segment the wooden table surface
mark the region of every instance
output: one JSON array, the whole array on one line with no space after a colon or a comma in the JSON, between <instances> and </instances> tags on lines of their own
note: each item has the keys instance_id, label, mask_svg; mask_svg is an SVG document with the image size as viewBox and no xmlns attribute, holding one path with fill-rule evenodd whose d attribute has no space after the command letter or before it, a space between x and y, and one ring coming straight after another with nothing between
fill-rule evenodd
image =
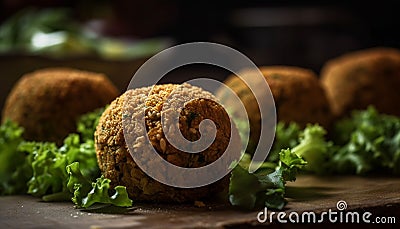
<instances>
[{"instance_id":1,"label":"wooden table surface","mask_svg":"<svg viewBox=\"0 0 400 229\"><path fill-rule=\"evenodd\" d=\"M68 202L62 203L50 203L42 202L37 198L29 196L8 196L0 198L0 228L115 228L240 228L266 226L266 224L259 224L256 217L259 211L244 212L224 204L206 203L206 207L196 207L192 205L162 205L134 204L135 209L123 214L113 214L86 212L74 208L72 203ZM336 205L340 199L348 203L345 211L372 212L372 217L379 216L395 216L397 224L386 225L399 228L400 222L400 177L360 177L354 176L338 177L318 177L306 175L301 175L295 183L290 183L287 194L289 202L283 211L288 214L294 211L300 213L304 211L313 211L317 214L330 209L337 212ZM278 227L287 226L275 222L271 227ZM359 224L345 225L340 226L360 226ZM336 224L327 224L327 226L336 227Z\"/></svg>"}]
</instances>

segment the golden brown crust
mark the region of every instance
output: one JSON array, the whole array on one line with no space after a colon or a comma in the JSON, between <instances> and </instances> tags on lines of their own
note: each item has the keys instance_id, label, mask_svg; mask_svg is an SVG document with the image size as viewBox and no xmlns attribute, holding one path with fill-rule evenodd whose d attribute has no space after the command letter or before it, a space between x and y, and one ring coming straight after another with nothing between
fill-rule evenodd
<instances>
[{"instance_id":1,"label":"golden brown crust","mask_svg":"<svg viewBox=\"0 0 400 229\"><path fill-rule=\"evenodd\" d=\"M190 141L198 140L200 136L198 129L201 121L205 119L212 119L217 126L216 139L211 146L201 153L193 154L182 152L173 147L165 138L161 125L161 113L165 100L178 85L168 84L155 86L149 95L151 88L142 88L128 91L113 101L100 118L95 134L96 149L99 167L105 177L110 179L113 186L120 185L126 186L130 197L139 201L166 202L187 202L213 195L226 190L228 176L213 184L201 188L189 189L174 188L160 183L151 178L140 169L133 160L126 145L122 123L122 116L128 112L130 117L135 114L133 110L137 108L139 100L145 101L146 107L145 117L148 137L152 145L165 160L178 166L192 168L204 166L216 160L223 154L230 140L230 120L223 107L210 99L216 100L211 94L203 91L199 88L183 84L183 94L185 90L200 94L206 99L196 99L186 104L179 119L179 128L183 136ZM142 147L138 144L134 150L144 154L147 149ZM153 166L151 161L148 166Z\"/></svg>"},{"instance_id":2,"label":"golden brown crust","mask_svg":"<svg viewBox=\"0 0 400 229\"><path fill-rule=\"evenodd\" d=\"M50 68L40 70L24 75L17 83L12 90L7 99L3 111L3 121L10 119L20 124L25 130L24 137L29 140L61 142L67 134L76 131L76 121L79 116L96 108L102 107L109 103L118 95L118 91L105 75L96 73L66 68Z\"/></svg>"},{"instance_id":3,"label":"golden brown crust","mask_svg":"<svg viewBox=\"0 0 400 229\"><path fill-rule=\"evenodd\" d=\"M278 121L289 122L295 122L304 127L307 123L319 123L325 127L329 127L332 117L330 106L324 91L319 82L317 77L313 71L303 68L288 66L263 66L260 70L268 83L274 98ZM254 96L246 85L236 75L232 75L225 80L225 84L238 94L244 105L249 116L251 130L250 137L252 142L258 142L260 127L260 114L258 106ZM254 71L245 70L243 73L251 76L257 77ZM217 95L219 99L229 100L229 98L224 98L222 90Z\"/></svg>"},{"instance_id":4,"label":"golden brown crust","mask_svg":"<svg viewBox=\"0 0 400 229\"><path fill-rule=\"evenodd\" d=\"M314 72L310 70L297 67L278 66L260 68L266 78L274 97L277 111L278 119L285 122L296 122L303 126L309 123L318 123L323 126L328 127L331 120L331 115L330 106L324 91L318 80L318 79ZM280 75L282 77L276 77Z\"/></svg>"},{"instance_id":5,"label":"golden brown crust","mask_svg":"<svg viewBox=\"0 0 400 229\"><path fill-rule=\"evenodd\" d=\"M340 116L348 114L352 109L363 109L372 104L381 112L396 115L400 115L400 108L396 105L400 99L400 94L398 90L400 86L400 51L392 48L373 48L346 54L327 62L323 67L321 73L321 79L331 103L335 115Z\"/></svg>"}]
</instances>

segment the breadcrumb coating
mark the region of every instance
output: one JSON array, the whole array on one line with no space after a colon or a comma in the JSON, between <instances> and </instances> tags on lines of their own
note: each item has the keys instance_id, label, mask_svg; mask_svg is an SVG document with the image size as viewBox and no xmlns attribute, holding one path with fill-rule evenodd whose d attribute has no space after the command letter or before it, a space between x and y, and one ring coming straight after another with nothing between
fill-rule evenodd
<instances>
[{"instance_id":1,"label":"breadcrumb coating","mask_svg":"<svg viewBox=\"0 0 400 229\"><path fill-rule=\"evenodd\" d=\"M223 108L212 94L201 89L185 83L181 85L169 84L154 86L153 90L149 87L129 90L112 102L101 117L95 133L95 142L99 167L105 177L111 180L112 186L121 185L126 186L130 197L138 201L165 202L188 202L216 195L221 192L226 192L229 177L225 177L215 183L198 188L176 188L161 183L151 178L142 171L134 161L125 142L133 144L133 153L146 155L150 149L146 148L143 136L136 136L128 141L124 137L123 118L132 119L141 111L145 110L146 132L153 147L163 159L177 166L188 168L196 168L208 165L216 160L223 154L229 143L231 135L231 126L229 117ZM195 141L200 138L199 127L200 122L205 119L211 119L217 127L216 137L212 144L205 150L199 153L192 153L182 152L169 143L165 136L167 130L171 135L179 131L188 141ZM186 103L180 113L178 126L172 125L164 131L161 124L161 116L165 115L167 120L169 113L168 107L163 111L168 96L172 96L170 103L179 102L187 93L198 95L203 98L192 100ZM131 133L141 133L140 126L130 123L125 131ZM147 166L157 166L156 159L147 162ZM240 139L234 140L239 143Z\"/></svg>"},{"instance_id":2,"label":"breadcrumb coating","mask_svg":"<svg viewBox=\"0 0 400 229\"><path fill-rule=\"evenodd\" d=\"M3 110L2 121L9 119L16 122L25 129L24 136L27 140L44 141L52 141L61 144L64 138L70 133L76 131L76 123L78 118L83 114L104 106L111 102L119 93L115 86L111 83L105 75L91 72L67 68L50 68L38 70L22 76L13 88L7 99Z\"/></svg>"}]
</instances>

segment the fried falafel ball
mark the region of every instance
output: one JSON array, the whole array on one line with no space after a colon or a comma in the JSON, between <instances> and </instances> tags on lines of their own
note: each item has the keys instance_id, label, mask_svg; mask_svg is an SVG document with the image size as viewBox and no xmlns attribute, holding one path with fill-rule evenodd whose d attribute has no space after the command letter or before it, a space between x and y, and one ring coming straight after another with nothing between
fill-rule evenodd
<instances>
[{"instance_id":1,"label":"fried falafel ball","mask_svg":"<svg viewBox=\"0 0 400 229\"><path fill-rule=\"evenodd\" d=\"M102 74L67 68L48 68L35 71L25 75L14 86L7 99L3 110L2 119L3 122L8 119L14 121L24 128L24 136L27 140L56 142L57 144L61 144L64 138L70 133L76 131L76 123L78 118L83 114L108 104L117 97L119 93L115 86Z\"/></svg>"},{"instance_id":2,"label":"fried falafel ball","mask_svg":"<svg viewBox=\"0 0 400 229\"><path fill-rule=\"evenodd\" d=\"M158 85L151 87L147 87L129 90L113 101L100 118L95 134L95 144L99 167L103 175L110 180L112 186L121 185L126 186L129 196L137 201L154 202L186 202L208 197L227 191L229 177L227 176L212 184L197 188L176 188L161 183L155 180L142 171L132 158L127 146L127 142L133 146L133 153L144 155L148 154L151 146L140 143L143 137L135 135L130 141L123 129L123 119L127 118L131 122L136 122L129 118L136 115L141 110L146 109L145 114L146 131L152 146L163 159L174 165L187 168L196 168L208 165L222 156L227 148L231 135L231 126L229 117L223 108L212 94L194 86L185 83L181 85L172 84ZM195 141L200 138L199 127L200 122L205 119L211 119L217 127L217 131L214 142L204 151L194 154L180 151L170 144L165 137L165 132L174 133L179 130L188 141ZM168 115L168 109L162 110L166 100L175 89L174 96L179 96L191 93L201 96L201 99L194 99L184 105L179 117L179 126L171 126L164 131L161 124L161 115ZM232 142L240 144L239 134L234 134ZM156 159L148 161L148 166L157 166ZM190 179L199 179L195 177Z\"/></svg>"},{"instance_id":3,"label":"fried falafel ball","mask_svg":"<svg viewBox=\"0 0 400 229\"><path fill-rule=\"evenodd\" d=\"M400 116L400 107L397 105L400 100L400 94L398 91L400 87L400 50L392 48L372 48L370 49L362 50L346 54L329 61L323 66L321 73L321 79L331 103L333 112L337 116L347 115L352 109L364 109L369 105L373 105L381 112Z\"/></svg>"},{"instance_id":4,"label":"fried falafel ball","mask_svg":"<svg viewBox=\"0 0 400 229\"><path fill-rule=\"evenodd\" d=\"M309 123L317 123L325 127L329 127L332 117L330 106L324 91L317 77L313 71L299 67L287 66L265 66L259 68L268 83L274 99L277 116L277 120L287 123L294 122L304 127ZM259 107L254 96L248 87L240 78L235 75L231 75L223 82L229 87L238 95L245 107L249 118L250 128L249 150L251 151L254 145L258 143L260 134L261 118ZM231 99L227 95L225 89L221 87L216 94L217 98L224 102L224 104L228 104ZM251 77L257 77L257 73L253 70L245 70L241 73ZM235 110L234 104L232 104L231 109Z\"/></svg>"}]
</instances>

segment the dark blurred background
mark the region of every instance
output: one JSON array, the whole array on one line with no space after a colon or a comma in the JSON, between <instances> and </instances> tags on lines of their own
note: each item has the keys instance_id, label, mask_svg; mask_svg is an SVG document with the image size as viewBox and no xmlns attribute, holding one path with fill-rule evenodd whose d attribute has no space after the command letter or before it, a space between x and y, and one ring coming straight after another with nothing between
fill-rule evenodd
<instances>
[{"instance_id":1,"label":"dark blurred background","mask_svg":"<svg viewBox=\"0 0 400 229\"><path fill-rule=\"evenodd\" d=\"M327 60L350 51L378 46L384 46L400 48L400 20L397 3L393 1L323 1L277 1L198 1L166 1L152 0L140 1L118 0L88 0L84 1L68 0L2 0L0 11L0 22L4 22L14 15L27 7L39 9L65 7L72 12L72 19L84 28L100 36L136 43L159 38L155 43L146 43L148 51L136 56L127 55L126 59L122 53L114 58L105 58L91 54L68 56L57 55L55 58L44 53L26 53L20 50L3 52L0 56L2 100L20 75L38 68L50 66L67 66L107 73L120 89L124 90L134 72L152 53L172 45L195 41L210 41L225 44L240 51L249 57L258 65L293 65L312 69L318 73ZM222 80L229 72L209 66L193 66L177 70L166 82L184 81L191 72L216 74L216 78ZM157 48L152 47L151 44L157 44Z\"/></svg>"}]
</instances>

